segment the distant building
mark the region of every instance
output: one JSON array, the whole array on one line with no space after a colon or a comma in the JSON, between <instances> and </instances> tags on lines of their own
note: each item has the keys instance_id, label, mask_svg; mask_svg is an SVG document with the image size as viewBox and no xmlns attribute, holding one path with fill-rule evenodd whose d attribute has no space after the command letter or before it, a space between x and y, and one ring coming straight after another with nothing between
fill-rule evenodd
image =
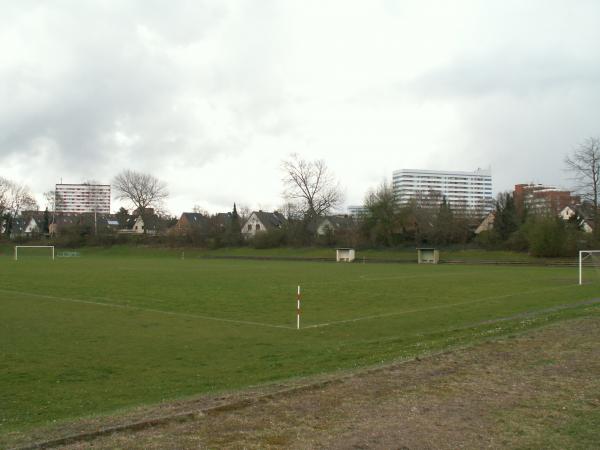
<instances>
[{"instance_id":1,"label":"distant building","mask_svg":"<svg viewBox=\"0 0 600 450\"><path fill-rule=\"evenodd\" d=\"M355 225L355 221L352 217L345 215L334 215L330 216L324 216L316 220L314 226L315 232L317 236L325 236L329 234L333 235L341 231L345 231L350 229Z\"/></svg>"},{"instance_id":2,"label":"distant building","mask_svg":"<svg viewBox=\"0 0 600 450\"><path fill-rule=\"evenodd\" d=\"M197 231L206 232L209 226L209 218L201 213L183 212L181 216L177 222L170 231L170 233L175 234L183 235L193 231Z\"/></svg>"},{"instance_id":3,"label":"distant building","mask_svg":"<svg viewBox=\"0 0 600 450\"><path fill-rule=\"evenodd\" d=\"M95 213L110 214L110 200L111 192L110 185L71 184L56 184L55 188L56 202L55 210L59 213Z\"/></svg>"},{"instance_id":4,"label":"distant building","mask_svg":"<svg viewBox=\"0 0 600 450\"><path fill-rule=\"evenodd\" d=\"M43 233L43 213L27 212L18 217L13 218L9 220L2 221L0 228L0 233L5 234L8 227L9 230L9 237L12 239L19 237L27 237L38 234Z\"/></svg>"},{"instance_id":5,"label":"distant building","mask_svg":"<svg viewBox=\"0 0 600 450\"><path fill-rule=\"evenodd\" d=\"M349 205L347 209L350 216L354 218L361 218L366 216L370 213L369 212L368 208L363 205Z\"/></svg>"},{"instance_id":6,"label":"distant building","mask_svg":"<svg viewBox=\"0 0 600 450\"><path fill-rule=\"evenodd\" d=\"M514 190L514 200L517 211L521 214L526 210L530 213L537 214L558 214L566 207L580 204L580 196L575 196L569 191L557 189L557 187L540 184L533 184L516 184Z\"/></svg>"},{"instance_id":7,"label":"distant building","mask_svg":"<svg viewBox=\"0 0 600 450\"><path fill-rule=\"evenodd\" d=\"M452 209L485 213L490 212L493 208L492 185L492 178L491 171L479 169L473 172L401 169L393 172L393 190L397 203L401 206L407 205L413 200L425 204L438 205L444 197Z\"/></svg>"},{"instance_id":8,"label":"distant building","mask_svg":"<svg viewBox=\"0 0 600 450\"><path fill-rule=\"evenodd\" d=\"M281 228L287 221L283 215L276 211L272 213L261 211L253 211L246 222L242 226L242 235L246 238L254 237L258 233Z\"/></svg>"},{"instance_id":9,"label":"distant building","mask_svg":"<svg viewBox=\"0 0 600 450\"><path fill-rule=\"evenodd\" d=\"M493 228L496 214L495 211L490 211L492 212L488 213L482 221L475 230L474 233L477 235L485 231L491 231Z\"/></svg>"},{"instance_id":10,"label":"distant building","mask_svg":"<svg viewBox=\"0 0 600 450\"><path fill-rule=\"evenodd\" d=\"M113 233L117 231L119 227L119 223L115 215L104 214L82 213L62 214L63 213L54 215L49 224L49 235L55 235L60 234L78 227L85 227L91 232L96 232L99 234Z\"/></svg>"},{"instance_id":11,"label":"distant building","mask_svg":"<svg viewBox=\"0 0 600 450\"><path fill-rule=\"evenodd\" d=\"M583 210L583 208L571 205L562 209L559 214L559 217L566 221L572 221L577 224L580 230L584 231L586 233L593 233L593 221L591 217L591 213Z\"/></svg>"}]
</instances>

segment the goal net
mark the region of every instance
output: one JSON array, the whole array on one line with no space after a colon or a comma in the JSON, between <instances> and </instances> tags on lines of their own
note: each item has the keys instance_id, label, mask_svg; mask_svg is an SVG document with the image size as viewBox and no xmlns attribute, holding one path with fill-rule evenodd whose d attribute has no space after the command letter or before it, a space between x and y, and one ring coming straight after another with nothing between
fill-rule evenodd
<instances>
[{"instance_id":1,"label":"goal net","mask_svg":"<svg viewBox=\"0 0 600 450\"><path fill-rule=\"evenodd\" d=\"M25 257L38 257L49 258L53 260L55 259L55 250L54 246L15 246L14 251L14 260L16 261Z\"/></svg>"},{"instance_id":2,"label":"goal net","mask_svg":"<svg viewBox=\"0 0 600 450\"><path fill-rule=\"evenodd\" d=\"M579 284L590 283L600 279L600 250L583 250L579 252Z\"/></svg>"}]
</instances>

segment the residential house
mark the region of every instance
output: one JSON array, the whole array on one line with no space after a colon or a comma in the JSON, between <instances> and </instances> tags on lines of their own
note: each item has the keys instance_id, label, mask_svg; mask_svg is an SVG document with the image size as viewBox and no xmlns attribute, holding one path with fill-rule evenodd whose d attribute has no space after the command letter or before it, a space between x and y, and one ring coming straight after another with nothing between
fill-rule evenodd
<instances>
[{"instance_id":1,"label":"residential house","mask_svg":"<svg viewBox=\"0 0 600 450\"><path fill-rule=\"evenodd\" d=\"M201 213L183 212L181 216L177 222L169 231L169 233L183 235L191 232L197 230L204 232L208 231L209 222L209 218Z\"/></svg>"},{"instance_id":2,"label":"residential house","mask_svg":"<svg viewBox=\"0 0 600 450\"><path fill-rule=\"evenodd\" d=\"M65 231L70 228L81 225L82 217L77 214L64 214L60 213L54 215L49 226L49 231L50 235L57 235Z\"/></svg>"},{"instance_id":3,"label":"residential house","mask_svg":"<svg viewBox=\"0 0 600 450\"><path fill-rule=\"evenodd\" d=\"M332 235L338 232L351 229L355 223L353 218L346 215L334 215L330 216L326 216L319 218L315 221L315 225L314 229L317 236L323 236Z\"/></svg>"},{"instance_id":4,"label":"residential house","mask_svg":"<svg viewBox=\"0 0 600 450\"><path fill-rule=\"evenodd\" d=\"M254 237L258 233L281 228L287 221L283 215L276 211L272 212L267 212L261 210L257 211L253 211L242 227L242 235L246 238Z\"/></svg>"},{"instance_id":5,"label":"residential house","mask_svg":"<svg viewBox=\"0 0 600 450\"><path fill-rule=\"evenodd\" d=\"M583 208L571 205L565 207L560 211L559 215L563 220L568 221L574 221L579 227L583 231L587 233L593 233L593 222L591 219L590 215L584 212Z\"/></svg>"},{"instance_id":6,"label":"residential house","mask_svg":"<svg viewBox=\"0 0 600 450\"><path fill-rule=\"evenodd\" d=\"M119 224L115 215L109 214L79 213L81 214L71 213L54 213L49 225L49 235L55 235L60 234L79 226L79 233L94 233L103 234L115 232L119 229Z\"/></svg>"},{"instance_id":7,"label":"residential house","mask_svg":"<svg viewBox=\"0 0 600 450\"><path fill-rule=\"evenodd\" d=\"M22 217L11 218L10 224L6 219L3 223L1 232L5 233L10 226L9 238L13 239L19 237L27 237L42 232L43 222L38 222L35 217L30 216L28 217L20 216Z\"/></svg>"},{"instance_id":8,"label":"residential house","mask_svg":"<svg viewBox=\"0 0 600 450\"><path fill-rule=\"evenodd\" d=\"M477 235L484 231L490 231L493 229L495 218L495 211L492 211L487 214L483 220L475 230L474 233Z\"/></svg>"},{"instance_id":9,"label":"residential house","mask_svg":"<svg viewBox=\"0 0 600 450\"><path fill-rule=\"evenodd\" d=\"M44 231L44 211L23 211L18 217L8 218L0 221L0 233L5 234L7 233L7 229L9 229L9 238L13 239L19 237L26 237L41 233Z\"/></svg>"}]
</instances>

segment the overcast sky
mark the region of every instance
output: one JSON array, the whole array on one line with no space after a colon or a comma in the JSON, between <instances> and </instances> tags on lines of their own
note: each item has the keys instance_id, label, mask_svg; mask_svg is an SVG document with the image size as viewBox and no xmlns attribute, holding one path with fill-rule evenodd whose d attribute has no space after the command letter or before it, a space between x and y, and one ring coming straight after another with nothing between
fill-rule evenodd
<instances>
[{"instance_id":1,"label":"overcast sky","mask_svg":"<svg viewBox=\"0 0 600 450\"><path fill-rule=\"evenodd\" d=\"M44 205L41 194L59 182L76 183L90 179L109 184L116 173L127 168L151 173L167 182L170 193L168 209L175 216L197 205L211 212L230 210L233 202L252 208L272 209L282 204L281 161L294 151L306 159L324 159L346 191L345 205L361 203L366 192L400 168L459 170L492 169L494 192L509 189L516 183L531 182L570 186L562 161L585 137L600 136L600 4L599 0L489 1L318 0L190 1L59 1L0 0L0 175L28 185Z\"/></svg>"}]
</instances>

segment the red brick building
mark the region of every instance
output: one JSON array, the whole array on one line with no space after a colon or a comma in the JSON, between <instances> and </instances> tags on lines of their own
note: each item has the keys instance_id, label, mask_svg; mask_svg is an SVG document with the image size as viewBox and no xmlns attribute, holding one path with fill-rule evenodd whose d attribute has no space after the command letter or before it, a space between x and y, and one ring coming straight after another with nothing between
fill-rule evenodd
<instances>
[{"instance_id":1,"label":"red brick building","mask_svg":"<svg viewBox=\"0 0 600 450\"><path fill-rule=\"evenodd\" d=\"M555 187L538 184L516 184L514 191L514 198L515 206L519 214L523 213L525 209L530 213L537 214L551 213L556 214L560 213L566 206L576 205L580 204L580 197L572 195L571 191L560 190Z\"/></svg>"}]
</instances>

